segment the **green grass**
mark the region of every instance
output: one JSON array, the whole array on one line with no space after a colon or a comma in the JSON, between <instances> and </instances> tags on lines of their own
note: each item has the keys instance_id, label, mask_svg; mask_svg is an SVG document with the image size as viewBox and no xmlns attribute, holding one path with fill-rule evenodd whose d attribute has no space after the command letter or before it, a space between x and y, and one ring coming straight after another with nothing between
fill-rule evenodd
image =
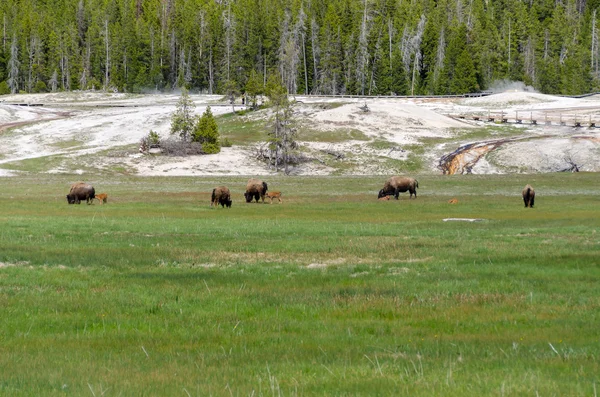
<instances>
[{"instance_id":1,"label":"green grass","mask_svg":"<svg viewBox=\"0 0 600 397\"><path fill-rule=\"evenodd\" d=\"M227 138L235 145L247 145L266 140L270 125L266 120L249 117L252 115L252 111L249 115L242 115L230 113L216 117L221 138Z\"/></svg>"},{"instance_id":2,"label":"green grass","mask_svg":"<svg viewBox=\"0 0 600 397\"><path fill-rule=\"evenodd\" d=\"M270 189L283 191L283 205L243 204L244 177L154 178L111 176L84 179L109 194L108 205L66 205L68 186L82 176L33 175L0 180L0 394L13 396L50 395L425 395L594 395L599 383L600 253L600 187L597 174L568 174L483 176L419 176L419 199L379 202L375 198L386 177L268 177ZM220 183L231 187L234 202L231 210L208 208L210 191ZM528 182L537 189L536 209L524 209L519 191ZM484 218L476 223L441 221L450 218ZM460 201L454 206L446 202L453 196Z\"/></svg>"},{"instance_id":3,"label":"green grass","mask_svg":"<svg viewBox=\"0 0 600 397\"><path fill-rule=\"evenodd\" d=\"M75 149L81 147L84 143L85 142L79 140L73 139L69 140L59 141L49 145L51 147L57 149Z\"/></svg>"},{"instance_id":4,"label":"green grass","mask_svg":"<svg viewBox=\"0 0 600 397\"><path fill-rule=\"evenodd\" d=\"M518 127L504 124L495 125L482 127L465 129L456 128L450 129L454 132L455 137L464 141L474 141L507 138L523 135L524 131L523 129Z\"/></svg>"},{"instance_id":5,"label":"green grass","mask_svg":"<svg viewBox=\"0 0 600 397\"><path fill-rule=\"evenodd\" d=\"M61 154L62 155L53 155L28 159L9 162L2 164L0 168L28 172L42 172L58 167L65 160L65 156ZM89 167L90 171L93 167Z\"/></svg>"}]
</instances>

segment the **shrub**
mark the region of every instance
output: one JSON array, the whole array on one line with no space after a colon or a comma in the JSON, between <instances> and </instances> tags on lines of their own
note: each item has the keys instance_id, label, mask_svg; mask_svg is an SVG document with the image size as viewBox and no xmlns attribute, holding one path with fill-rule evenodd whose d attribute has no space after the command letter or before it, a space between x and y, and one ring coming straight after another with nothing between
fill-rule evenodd
<instances>
[{"instance_id":1,"label":"shrub","mask_svg":"<svg viewBox=\"0 0 600 397\"><path fill-rule=\"evenodd\" d=\"M220 152L220 146L216 144L210 143L206 143L202 145L202 149L205 154L215 154Z\"/></svg>"},{"instance_id":2,"label":"shrub","mask_svg":"<svg viewBox=\"0 0 600 397\"><path fill-rule=\"evenodd\" d=\"M6 95L11 93L11 91L7 81L3 81L1 82L0 83L0 95Z\"/></svg>"},{"instance_id":3,"label":"shrub","mask_svg":"<svg viewBox=\"0 0 600 397\"><path fill-rule=\"evenodd\" d=\"M197 155L205 153L202 144L195 142L186 142L174 137L169 138L161 142L161 148L164 153L170 156L178 156Z\"/></svg>"},{"instance_id":4,"label":"shrub","mask_svg":"<svg viewBox=\"0 0 600 397\"><path fill-rule=\"evenodd\" d=\"M148 135L145 136L141 138L140 143L139 151L143 153L146 153L151 148L160 146L160 136L156 132L151 130Z\"/></svg>"},{"instance_id":5,"label":"shrub","mask_svg":"<svg viewBox=\"0 0 600 397\"><path fill-rule=\"evenodd\" d=\"M231 141L227 138L223 138L225 139L221 142L221 147L232 147L233 145Z\"/></svg>"},{"instance_id":6,"label":"shrub","mask_svg":"<svg viewBox=\"0 0 600 397\"><path fill-rule=\"evenodd\" d=\"M37 81L33 88L33 92L36 93L42 93L47 92L47 84L40 80L38 81Z\"/></svg>"}]
</instances>

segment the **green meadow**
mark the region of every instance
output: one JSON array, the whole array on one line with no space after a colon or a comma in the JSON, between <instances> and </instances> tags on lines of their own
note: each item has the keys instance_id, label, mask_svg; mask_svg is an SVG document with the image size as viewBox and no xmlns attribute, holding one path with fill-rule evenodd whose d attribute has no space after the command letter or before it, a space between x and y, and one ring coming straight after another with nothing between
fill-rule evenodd
<instances>
[{"instance_id":1,"label":"green meadow","mask_svg":"<svg viewBox=\"0 0 600 397\"><path fill-rule=\"evenodd\" d=\"M85 176L85 180L109 195L107 205L68 205L65 198L71 184L82 176L30 175L0 179L0 396L294 396L298 395L515 396L596 396L600 387L600 177L590 173L537 175L419 176L418 198L384 202L375 199L386 177L264 177L271 189L283 191L283 204L246 204L242 199L247 177L171 177ZM233 208L209 208L211 189L223 183L233 192ZM519 193L527 182L537 191L535 209L525 209ZM443 221L448 218L478 218L479 222Z\"/></svg>"}]
</instances>

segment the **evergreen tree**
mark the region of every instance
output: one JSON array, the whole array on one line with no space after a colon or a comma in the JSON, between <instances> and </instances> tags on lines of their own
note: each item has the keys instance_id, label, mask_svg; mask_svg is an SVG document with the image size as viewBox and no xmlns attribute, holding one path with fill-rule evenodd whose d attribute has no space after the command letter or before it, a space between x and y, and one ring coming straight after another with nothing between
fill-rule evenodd
<instances>
[{"instance_id":1,"label":"evergreen tree","mask_svg":"<svg viewBox=\"0 0 600 397\"><path fill-rule=\"evenodd\" d=\"M245 88L245 92L251 102L252 109L257 107L257 97L264 92L263 86L258 74L256 71L252 70L249 78L246 84Z\"/></svg>"},{"instance_id":2,"label":"evergreen tree","mask_svg":"<svg viewBox=\"0 0 600 397\"><path fill-rule=\"evenodd\" d=\"M171 134L178 134L183 142L189 142L192 136L192 133L194 129L195 121L193 114L195 106L188 93L187 89L183 88L182 91L181 96L176 105L176 110L171 117Z\"/></svg>"},{"instance_id":3,"label":"evergreen tree","mask_svg":"<svg viewBox=\"0 0 600 397\"><path fill-rule=\"evenodd\" d=\"M198 119L193 129L192 136L192 141L201 143L203 150L206 154L211 154L218 153L220 150L218 126L209 106L208 106L203 114Z\"/></svg>"}]
</instances>

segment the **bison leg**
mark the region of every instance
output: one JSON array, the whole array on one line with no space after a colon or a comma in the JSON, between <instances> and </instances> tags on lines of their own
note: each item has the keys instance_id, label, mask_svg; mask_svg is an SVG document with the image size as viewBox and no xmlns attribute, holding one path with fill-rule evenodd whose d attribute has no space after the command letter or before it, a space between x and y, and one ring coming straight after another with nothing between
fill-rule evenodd
<instances>
[{"instance_id":1,"label":"bison leg","mask_svg":"<svg viewBox=\"0 0 600 397\"><path fill-rule=\"evenodd\" d=\"M399 198L399 188L396 188L394 194L395 199L398 200Z\"/></svg>"},{"instance_id":2,"label":"bison leg","mask_svg":"<svg viewBox=\"0 0 600 397\"><path fill-rule=\"evenodd\" d=\"M534 204L534 197L531 197L530 202L530 208L533 208Z\"/></svg>"}]
</instances>

